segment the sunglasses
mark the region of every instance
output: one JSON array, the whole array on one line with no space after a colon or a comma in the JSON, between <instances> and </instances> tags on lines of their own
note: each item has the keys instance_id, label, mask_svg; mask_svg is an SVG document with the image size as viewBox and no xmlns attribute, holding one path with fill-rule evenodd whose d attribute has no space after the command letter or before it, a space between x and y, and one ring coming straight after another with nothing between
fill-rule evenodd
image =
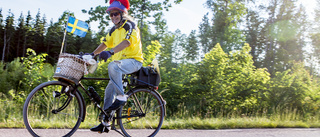
<instances>
[{"instance_id":1,"label":"sunglasses","mask_svg":"<svg viewBox=\"0 0 320 137\"><path fill-rule=\"evenodd\" d=\"M111 13L109 14L110 16L111 17L120 15L120 12L114 12L116 13Z\"/></svg>"}]
</instances>

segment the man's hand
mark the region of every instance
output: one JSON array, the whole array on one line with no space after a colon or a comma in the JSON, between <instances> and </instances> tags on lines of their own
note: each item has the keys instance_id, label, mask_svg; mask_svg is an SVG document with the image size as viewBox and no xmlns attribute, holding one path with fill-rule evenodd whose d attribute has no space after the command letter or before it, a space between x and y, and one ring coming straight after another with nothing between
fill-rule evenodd
<instances>
[{"instance_id":1,"label":"man's hand","mask_svg":"<svg viewBox=\"0 0 320 137\"><path fill-rule=\"evenodd\" d=\"M108 58L110 58L112 56L110 51L102 51L99 56L100 61L102 59L106 62Z\"/></svg>"}]
</instances>

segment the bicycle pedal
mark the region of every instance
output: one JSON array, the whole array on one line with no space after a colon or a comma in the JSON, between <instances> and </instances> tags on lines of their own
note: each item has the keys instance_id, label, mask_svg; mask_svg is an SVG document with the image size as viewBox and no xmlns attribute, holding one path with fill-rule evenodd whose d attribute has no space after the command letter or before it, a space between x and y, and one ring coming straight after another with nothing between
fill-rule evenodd
<instances>
[{"instance_id":1,"label":"bicycle pedal","mask_svg":"<svg viewBox=\"0 0 320 137\"><path fill-rule=\"evenodd\" d=\"M107 128L103 131L107 133L110 131L111 127L110 129L108 128Z\"/></svg>"},{"instance_id":2,"label":"bicycle pedal","mask_svg":"<svg viewBox=\"0 0 320 137\"><path fill-rule=\"evenodd\" d=\"M104 132L108 132L107 133L111 130L111 124L108 122L102 122L102 123L104 126L102 131Z\"/></svg>"},{"instance_id":3,"label":"bicycle pedal","mask_svg":"<svg viewBox=\"0 0 320 137\"><path fill-rule=\"evenodd\" d=\"M102 131L98 131L99 134L102 134L104 132L108 133L110 130L107 129L109 128L103 128L103 130Z\"/></svg>"}]
</instances>

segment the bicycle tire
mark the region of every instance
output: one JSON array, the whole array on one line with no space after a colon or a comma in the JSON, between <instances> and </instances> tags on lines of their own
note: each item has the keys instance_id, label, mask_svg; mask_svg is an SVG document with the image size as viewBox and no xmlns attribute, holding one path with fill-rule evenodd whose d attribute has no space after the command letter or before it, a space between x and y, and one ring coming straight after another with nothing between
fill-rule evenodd
<instances>
[{"instance_id":1,"label":"bicycle tire","mask_svg":"<svg viewBox=\"0 0 320 137\"><path fill-rule=\"evenodd\" d=\"M75 95L66 94L61 91L67 91L69 85L66 83L58 81L51 81L39 85L31 91L26 100L23 109L23 113L24 123L27 129L32 136L71 136L80 126L84 109L82 108L84 107L79 92L75 92ZM46 131L41 129L54 130L55 135L48 135ZM59 108L62 110L58 112L56 110ZM57 92L60 92L61 95L59 96Z\"/></svg>"},{"instance_id":2,"label":"bicycle tire","mask_svg":"<svg viewBox=\"0 0 320 137\"><path fill-rule=\"evenodd\" d=\"M118 118L119 116L118 123L121 129L122 133L126 136L147 136L152 137L156 135L159 131L160 130L163 123L165 110L164 108L165 106L164 102L161 99L155 92L149 89L136 89L131 92L127 93L128 97L127 103L124 106L120 108L117 114ZM141 132L137 135L136 135L130 130L126 130L128 129L147 129L143 132Z\"/></svg>"}]
</instances>

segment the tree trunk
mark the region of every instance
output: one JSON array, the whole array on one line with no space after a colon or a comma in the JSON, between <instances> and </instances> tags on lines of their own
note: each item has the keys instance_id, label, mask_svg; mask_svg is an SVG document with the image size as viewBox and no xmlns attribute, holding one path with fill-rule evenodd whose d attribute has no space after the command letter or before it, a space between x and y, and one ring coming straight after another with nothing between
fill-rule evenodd
<instances>
[{"instance_id":1,"label":"tree trunk","mask_svg":"<svg viewBox=\"0 0 320 137\"><path fill-rule=\"evenodd\" d=\"M2 62L4 62L5 53L6 47L6 28L4 31L4 44L2 56Z\"/></svg>"},{"instance_id":2,"label":"tree trunk","mask_svg":"<svg viewBox=\"0 0 320 137\"><path fill-rule=\"evenodd\" d=\"M10 51L10 47L11 47L10 41L13 34L11 33L8 37L7 41L6 39L7 47L6 46L7 54L7 61L10 61L12 59L8 57L11 57L9 56L10 54L9 55Z\"/></svg>"},{"instance_id":3,"label":"tree trunk","mask_svg":"<svg viewBox=\"0 0 320 137\"><path fill-rule=\"evenodd\" d=\"M21 39L20 36L20 32L18 35L18 42L17 47L16 51L17 49L16 57L17 57L21 56L19 55L20 47L20 43Z\"/></svg>"},{"instance_id":4,"label":"tree trunk","mask_svg":"<svg viewBox=\"0 0 320 137\"><path fill-rule=\"evenodd\" d=\"M26 37L28 36L24 35L24 41L23 48L23 52L22 57L25 57L26 53ZM26 33L27 35L27 32Z\"/></svg>"}]
</instances>

